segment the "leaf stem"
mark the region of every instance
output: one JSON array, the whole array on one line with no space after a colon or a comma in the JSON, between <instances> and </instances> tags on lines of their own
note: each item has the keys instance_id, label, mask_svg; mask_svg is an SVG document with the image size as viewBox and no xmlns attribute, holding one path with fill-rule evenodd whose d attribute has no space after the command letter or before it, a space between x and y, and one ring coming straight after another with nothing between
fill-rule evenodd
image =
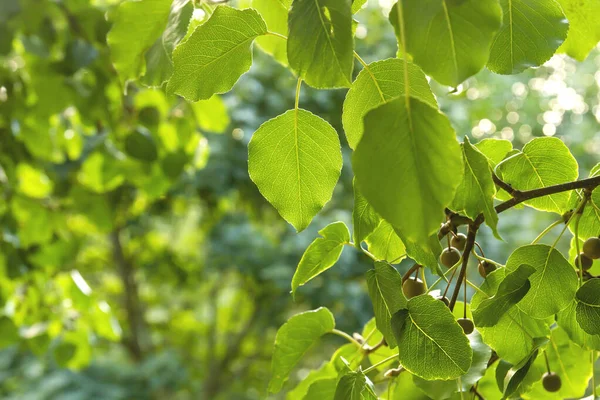
<instances>
[{"instance_id":1,"label":"leaf stem","mask_svg":"<svg viewBox=\"0 0 600 400\"><path fill-rule=\"evenodd\" d=\"M299 78L297 84L296 88L295 101L295 106L296 114L299 107L299 100L301 88L302 80L302 78Z\"/></svg>"},{"instance_id":2,"label":"leaf stem","mask_svg":"<svg viewBox=\"0 0 600 400\"><path fill-rule=\"evenodd\" d=\"M386 100L380 87L378 82L375 77L367 63L364 61L356 51L354 51L354 56L368 73L373 81L377 89L379 94L382 101L383 102L387 101Z\"/></svg>"},{"instance_id":3,"label":"leaf stem","mask_svg":"<svg viewBox=\"0 0 600 400\"><path fill-rule=\"evenodd\" d=\"M348 334L342 331L337 329L334 329L329 332L331 333L344 338L348 340L350 342L356 345L357 347L362 348L362 344L358 342L358 341Z\"/></svg>"},{"instance_id":4,"label":"leaf stem","mask_svg":"<svg viewBox=\"0 0 600 400\"><path fill-rule=\"evenodd\" d=\"M576 260L580 253L579 240L579 235L578 231L579 227L579 223L582 213L577 213L575 223L574 229L574 233L576 252L576 256L575 260ZM579 260L579 264L580 264L578 268L579 270L579 286L580 288L583 284L583 269L581 260Z\"/></svg>"},{"instance_id":5,"label":"leaf stem","mask_svg":"<svg viewBox=\"0 0 600 400\"><path fill-rule=\"evenodd\" d=\"M550 231L555 227L564 221L561 220L563 219L559 219L551 224L542 231L531 243L532 245L537 243Z\"/></svg>"},{"instance_id":6,"label":"leaf stem","mask_svg":"<svg viewBox=\"0 0 600 400\"><path fill-rule=\"evenodd\" d=\"M269 31L265 34L273 36L280 38L284 40L285 40L289 39L285 36L276 32Z\"/></svg>"},{"instance_id":7,"label":"leaf stem","mask_svg":"<svg viewBox=\"0 0 600 400\"><path fill-rule=\"evenodd\" d=\"M398 355L400 354L396 354L392 356L390 356L382 360L363 370L363 373L366 374L379 366L388 362L400 356Z\"/></svg>"},{"instance_id":8,"label":"leaf stem","mask_svg":"<svg viewBox=\"0 0 600 400\"><path fill-rule=\"evenodd\" d=\"M575 217L581 213L589 197L585 196L584 197L584 198L570 217L561 231L559 235L551 247L554 249L558 243L564 233L568 227Z\"/></svg>"}]
</instances>

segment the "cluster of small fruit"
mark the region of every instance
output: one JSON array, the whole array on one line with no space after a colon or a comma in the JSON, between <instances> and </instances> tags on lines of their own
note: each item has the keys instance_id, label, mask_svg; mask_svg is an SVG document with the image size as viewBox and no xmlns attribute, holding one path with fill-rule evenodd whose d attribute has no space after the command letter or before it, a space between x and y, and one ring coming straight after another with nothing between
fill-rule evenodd
<instances>
[{"instance_id":1,"label":"cluster of small fruit","mask_svg":"<svg viewBox=\"0 0 600 400\"><path fill-rule=\"evenodd\" d=\"M585 271L589 270L592 266L594 259L600 259L600 237L591 237L586 240L583 245L582 251L575 259L575 264L577 268L581 268Z\"/></svg>"}]
</instances>

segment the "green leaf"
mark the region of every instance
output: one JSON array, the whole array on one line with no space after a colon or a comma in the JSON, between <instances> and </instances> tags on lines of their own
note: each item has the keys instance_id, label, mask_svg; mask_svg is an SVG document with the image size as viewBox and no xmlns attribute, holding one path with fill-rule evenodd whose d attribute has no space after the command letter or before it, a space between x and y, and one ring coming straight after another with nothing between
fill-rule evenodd
<instances>
[{"instance_id":1,"label":"green leaf","mask_svg":"<svg viewBox=\"0 0 600 400\"><path fill-rule=\"evenodd\" d=\"M304 285L309 281L334 265L341 255L344 245L350 241L350 234L346 225L342 222L335 222L318 231L322 237L314 240L305 251L299 263L291 282L292 291L292 295L294 295L298 287Z\"/></svg>"},{"instance_id":2,"label":"green leaf","mask_svg":"<svg viewBox=\"0 0 600 400\"><path fill-rule=\"evenodd\" d=\"M171 6L170 13L165 30L150 49L145 53L146 70L144 75L141 80L143 84L153 87L160 87L168 80L173 72L172 57L172 52L179 42L185 37L194 8L191 1L187 0L174 0Z\"/></svg>"},{"instance_id":3,"label":"green leaf","mask_svg":"<svg viewBox=\"0 0 600 400\"><path fill-rule=\"evenodd\" d=\"M156 145L151 135L147 130L137 129L130 133L125 139L124 148L126 153L133 158L142 161L150 163L154 161L158 158L158 154Z\"/></svg>"},{"instance_id":4,"label":"green leaf","mask_svg":"<svg viewBox=\"0 0 600 400\"><path fill-rule=\"evenodd\" d=\"M373 393L369 386L368 378L360 371L351 371L341 377L337 385L335 392L334 400L364 400L371 399L376 400L377 398Z\"/></svg>"},{"instance_id":5,"label":"green leaf","mask_svg":"<svg viewBox=\"0 0 600 400\"><path fill-rule=\"evenodd\" d=\"M286 400L295 400L310 399L309 395L315 395L318 393L324 397L318 397L316 398L332 399L336 388L338 374L332 363L326 361L318 370L313 370L292 390L287 393Z\"/></svg>"},{"instance_id":6,"label":"green leaf","mask_svg":"<svg viewBox=\"0 0 600 400\"><path fill-rule=\"evenodd\" d=\"M365 324L361 333L362 337L365 338L366 344L370 346L375 346L380 343L383 338L384 340L383 334L376 327L376 320L374 316L371 320ZM377 350L368 354L368 359L372 366L374 365L398 354L398 351L387 346L380 346ZM379 365L376 369L380 371L388 369L398 363L397 357Z\"/></svg>"},{"instance_id":7,"label":"green leaf","mask_svg":"<svg viewBox=\"0 0 600 400\"><path fill-rule=\"evenodd\" d=\"M399 59L389 59L371 63L360 72L347 93L343 106L342 121L348 143L351 148L355 149L363 134L363 118L368 111L385 102L403 95L405 91L405 78L404 74L405 62ZM419 67L411 63L406 63L411 96L418 99L436 109L437 104L424 74Z\"/></svg>"},{"instance_id":8,"label":"green leaf","mask_svg":"<svg viewBox=\"0 0 600 400\"><path fill-rule=\"evenodd\" d=\"M5 316L0 316L0 331L3 333L0 336L0 349L10 346L18 342L20 339L19 331L13 320Z\"/></svg>"},{"instance_id":9,"label":"green leaf","mask_svg":"<svg viewBox=\"0 0 600 400\"><path fill-rule=\"evenodd\" d=\"M499 238L497 230L498 216L494 208L493 199L496 193L496 189L492 177L492 173L486 156L479 151L476 147L472 146L467 137L465 137L465 142L461 145L463 154L464 170L464 175L463 180L459 186L451 206L452 209L459 212L464 212L464 214L474 220L481 212L484 215L486 224L491 228L495 236Z\"/></svg>"},{"instance_id":10,"label":"green leaf","mask_svg":"<svg viewBox=\"0 0 600 400\"><path fill-rule=\"evenodd\" d=\"M496 171L500 178L510 184L514 188L522 191L536 189L577 180L578 176L578 167L577 162L563 142L559 138L546 137L533 139L524 146L521 152L509 157L497 165ZM540 210L561 213L568 209L569 197L568 191L529 200L523 203Z\"/></svg>"},{"instance_id":11,"label":"green leaf","mask_svg":"<svg viewBox=\"0 0 600 400\"><path fill-rule=\"evenodd\" d=\"M353 42L351 0L294 0L288 18L289 30L287 45L287 51L289 63L296 73L309 85L316 88L326 88L349 87L352 79L353 61Z\"/></svg>"},{"instance_id":12,"label":"green leaf","mask_svg":"<svg viewBox=\"0 0 600 400\"><path fill-rule=\"evenodd\" d=\"M421 389L416 386L413 379L413 375L405 373L402 373L390 382L389 396L384 398L387 400L430 400L431 398L425 395Z\"/></svg>"},{"instance_id":13,"label":"green leaf","mask_svg":"<svg viewBox=\"0 0 600 400\"><path fill-rule=\"evenodd\" d=\"M407 307L407 301L402 292L402 277L394 267L385 262L375 262L374 269L367 271L367 284L369 293L373 306L377 329L382 332L388 345L392 349L396 347L396 342L393 330L390 322L393 314L402 309Z\"/></svg>"},{"instance_id":14,"label":"green leaf","mask_svg":"<svg viewBox=\"0 0 600 400\"><path fill-rule=\"evenodd\" d=\"M361 243L364 240L377 228L381 221L381 219L364 197L360 193L357 188L355 182L353 183L354 190L353 224L353 239L356 247L360 249Z\"/></svg>"},{"instance_id":15,"label":"green leaf","mask_svg":"<svg viewBox=\"0 0 600 400\"><path fill-rule=\"evenodd\" d=\"M587 349L600 350L600 335L590 335L583 330L577 321L576 314L577 302L575 299L569 306L557 314L557 323L569 336L573 342Z\"/></svg>"},{"instance_id":16,"label":"green leaf","mask_svg":"<svg viewBox=\"0 0 600 400\"><path fill-rule=\"evenodd\" d=\"M293 0L252 0L252 7L258 11L265 21L269 31L285 36L288 34L288 13ZM257 43L261 49L267 53L272 55L277 61L286 66L288 65L287 54L287 42L285 39L272 35L257 38Z\"/></svg>"},{"instance_id":17,"label":"green leaf","mask_svg":"<svg viewBox=\"0 0 600 400\"><path fill-rule=\"evenodd\" d=\"M502 11L497 0L467 0L457 1L435 0L426 0L421 2L409 1L395 4L388 17L395 30L400 44L398 48L403 49L400 31L402 27L407 52L412 56L415 63L422 67L425 73L445 85L456 87L462 82L482 69L487 63L494 34L499 30L502 20ZM402 4L402 14L398 15L397 4Z\"/></svg>"},{"instance_id":18,"label":"green leaf","mask_svg":"<svg viewBox=\"0 0 600 400\"><path fill-rule=\"evenodd\" d=\"M515 367L510 369L507 374L505 378L504 387L505 387L504 394L504 398L507 398L517 391L519 387L524 380L532 365L538 355L538 349L536 349L524 363Z\"/></svg>"},{"instance_id":19,"label":"green leaf","mask_svg":"<svg viewBox=\"0 0 600 400\"><path fill-rule=\"evenodd\" d=\"M129 0L120 4L116 11L111 30L107 36L107 42L110 48L113 63L118 72L122 82L126 84L130 80L135 80L144 72L145 62L144 56L163 32L168 21L171 8L171 0L147 0L143 1Z\"/></svg>"},{"instance_id":20,"label":"green leaf","mask_svg":"<svg viewBox=\"0 0 600 400\"><path fill-rule=\"evenodd\" d=\"M248 169L251 178L261 193L278 211L282 217L300 231L306 228L312 219L330 199L340 174L342 163L341 148L336 130L323 119L305 110L299 109L289 111L262 124L254 134L249 144L249 154Z\"/></svg>"},{"instance_id":21,"label":"green leaf","mask_svg":"<svg viewBox=\"0 0 600 400\"><path fill-rule=\"evenodd\" d=\"M491 349L484 343L479 332L475 331L467 337L473 350L473 360L471 366L466 374L460 377L460 385L455 381L441 381L439 380L429 381L413 375L413 380L418 387L430 397L435 400L442 400L450 398L457 390L458 387L461 392L468 392L473 385L477 382L485 375L491 355Z\"/></svg>"},{"instance_id":22,"label":"green leaf","mask_svg":"<svg viewBox=\"0 0 600 400\"><path fill-rule=\"evenodd\" d=\"M531 289L519 303L517 307L531 317L541 319L552 316L568 306L575 295L577 287L577 276L573 268L560 252L549 246L541 244L523 246L515 250L509 257L506 264L506 272L515 272L523 263L532 266L536 271L529 278L531 285Z\"/></svg>"},{"instance_id":23,"label":"green leaf","mask_svg":"<svg viewBox=\"0 0 600 400\"><path fill-rule=\"evenodd\" d=\"M220 96L215 95L207 100L203 100L190 104L194 111L194 116L200 129L207 132L222 133L226 130L230 123L230 120L227 109L225 104Z\"/></svg>"},{"instance_id":24,"label":"green leaf","mask_svg":"<svg viewBox=\"0 0 600 400\"><path fill-rule=\"evenodd\" d=\"M474 145L481 153L485 155L492 168L495 168L497 164L501 162L507 155L512 149L512 143L508 140L492 138L488 138L482 140Z\"/></svg>"},{"instance_id":25,"label":"green leaf","mask_svg":"<svg viewBox=\"0 0 600 400\"><path fill-rule=\"evenodd\" d=\"M455 379L465 374L471 366L473 352L466 337L450 311L442 302L428 295L421 295L408 300L408 309L404 309L395 313L392 319L392 325L398 345L400 363L408 371L424 379L429 380L439 379L444 380Z\"/></svg>"},{"instance_id":26,"label":"green leaf","mask_svg":"<svg viewBox=\"0 0 600 400\"><path fill-rule=\"evenodd\" d=\"M577 290L576 295L577 304L576 311L576 318L578 323L585 332L591 335L596 335L600 334L600 279L596 278L586 282Z\"/></svg>"},{"instance_id":27,"label":"green leaf","mask_svg":"<svg viewBox=\"0 0 600 400\"><path fill-rule=\"evenodd\" d=\"M318 380L311 384L306 394L302 399L308 400L312 399L333 400L336 392L337 384L338 381L337 376L332 378Z\"/></svg>"},{"instance_id":28,"label":"green leaf","mask_svg":"<svg viewBox=\"0 0 600 400\"><path fill-rule=\"evenodd\" d=\"M335 321L333 316L327 308L322 307L315 310L304 312L291 317L287 322L280 327L276 335L271 368L272 374L269 384L269 392L276 393L280 391L289 374L304 354L315 342L319 338L326 333L331 332L335 326Z\"/></svg>"},{"instance_id":29,"label":"green leaf","mask_svg":"<svg viewBox=\"0 0 600 400\"><path fill-rule=\"evenodd\" d=\"M598 236L600 232L600 186L592 190L592 194L587 205L585 206L579 222L578 231L579 238L584 239L584 240L590 237ZM600 176L600 162L590 172L590 177ZM579 200L578 196L573 195L571 201L571 208L575 208L576 204ZM569 229L574 233L574 224L570 224Z\"/></svg>"},{"instance_id":30,"label":"green leaf","mask_svg":"<svg viewBox=\"0 0 600 400\"><path fill-rule=\"evenodd\" d=\"M597 45L600 40L600 24L598 24L597 17L600 13L600 3L596 0L558 0L569 22L569 29L566 41L561 46L557 52L561 53L565 53L579 61L584 61L592 49Z\"/></svg>"},{"instance_id":31,"label":"green leaf","mask_svg":"<svg viewBox=\"0 0 600 400\"><path fill-rule=\"evenodd\" d=\"M173 55L174 72L169 81L167 87L168 92L180 95L189 101L196 101L200 99L208 99L215 94L229 91L244 72L248 71L252 63L251 45L254 39L267 33L267 27L261 17L256 11L251 9L239 10L226 6L218 6L207 22L196 28L189 38L175 48Z\"/></svg>"},{"instance_id":32,"label":"green leaf","mask_svg":"<svg viewBox=\"0 0 600 400\"><path fill-rule=\"evenodd\" d=\"M23 194L31 198L42 199L47 197L52 194L54 187L53 183L43 170L26 163L19 163L16 168L16 177L18 181L18 191Z\"/></svg>"},{"instance_id":33,"label":"green leaf","mask_svg":"<svg viewBox=\"0 0 600 400\"><path fill-rule=\"evenodd\" d=\"M117 159L106 153L95 152L86 158L82 165L81 169L78 174L77 178L80 184L98 193L103 193L108 192L121 185L124 181L123 169L117 163Z\"/></svg>"},{"instance_id":34,"label":"green leaf","mask_svg":"<svg viewBox=\"0 0 600 400\"><path fill-rule=\"evenodd\" d=\"M380 216L393 225L408 250L412 250L414 245L431 250L430 236L436 233L444 216L444 209L451 201L462 178L463 172L459 145L454 132L447 118L436 110L416 99L398 98L369 111L365 117L365 132L353 156L353 165L357 185L360 191Z\"/></svg>"},{"instance_id":35,"label":"green leaf","mask_svg":"<svg viewBox=\"0 0 600 400\"><path fill-rule=\"evenodd\" d=\"M503 11L503 24L493 42L487 67L492 71L501 74L516 74L528 68L539 66L549 60L566 38L569 25L559 4L554 0L500 0Z\"/></svg>"},{"instance_id":36,"label":"green leaf","mask_svg":"<svg viewBox=\"0 0 600 400\"><path fill-rule=\"evenodd\" d=\"M507 312L525 296L530 289L531 284L528 278L536 271L533 267L523 264L518 267L514 272L507 274L500 284L495 295L490 298L483 300L473 312L474 322L477 327L495 326L503 315Z\"/></svg>"},{"instance_id":37,"label":"green leaf","mask_svg":"<svg viewBox=\"0 0 600 400\"><path fill-rule=\"evenodd\" d=\"M521 395L522 399L533 400L543 399L554 400L560 400L570 398L582 398L584 395L593 371L589 351L583 349L571 341L565 331L560 328L553 329L549 344L546 348L545 352L548 357L550 368L561 377L561 387L559 391L554 393L547 392L543 387L541 380L538 380L529 391ZM535 363L540 370L545 371L546 367L544 358L539 356Z\"/></svg>"},{"instance_id":38,"label":"green leaf","mask_svg":"<svg viewBox=\"0 0 600 400\"><path fill-rule=\"evenodd\" d=\"M549 329L545 320L538 320L534 319L516 307L512 307L508 312L503 315L495 326L491 327L478 327L485 343L495 350L500 357L514 364L518 363L530 354L534 348L534 343L533 338L539 337L543 337L549 334ZM499 268L488 276L480 288L482 292L477 292L473 295L471 303L472 308L476 309L486 298L494 296L498 290L500 284L508 273L506 268Z\"/></svg>"},{"instance_id":39,"label":"green leaf","mask_svg":"<svg viewBox=\"0 0 600 400\"><path fill-rule=\"evenodd\" d=\"M390 262L398 262L406 257L406 249L403 243L394 230L394 229L386 220L381 220L380 223L374 231L367 237L366 242L368 246L368 250L378 259Z\"/></svg>"},{"instance_id":40,"label":"green leaf","mask_svg":"<svg viewBox=\"0 0 600 400\"><path fill-rule=\"evenodd\" d=\"M366 2L367 4L367 0L352 0L352 13L354 14L358 12L363 6Z\"/></svg>"}]
</instances>

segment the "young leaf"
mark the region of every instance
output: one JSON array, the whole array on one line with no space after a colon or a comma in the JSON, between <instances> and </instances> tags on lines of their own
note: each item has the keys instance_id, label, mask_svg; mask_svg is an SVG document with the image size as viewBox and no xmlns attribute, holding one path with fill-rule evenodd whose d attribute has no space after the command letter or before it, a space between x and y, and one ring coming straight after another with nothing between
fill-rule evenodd
<instances>
[{"instance_id":1,"label":"young leaf","mask_svg":"<svg viewBox=\"0 0 600 400\"><path fill-rule=\"evenodd\" d=\"M335 391L334 400L364 400L371 399L376 400L377 398L369 387L368 378L360 371L350 371L341 377L338 383Z\"/></svg>"},{"instance_id":2,"label":"young leaf","mask_svg":"<svg viewBox=\"0 0 600 400\"><path fill-rule=\"evenodd\" d=\"M293 0L252 0L252 7L258 11L265 21L269 31L285 36L288 34L288 13ZM272 35L259 37L256 42L261 49L270 54L280 63L286 66L288 65L287 54L287 42L285 39Z\"/></svg>"},{"instance_id":3,"label":"young leaf","mask_svg":"<svg viewBox=\"0 0 600 400\"><path fill-rule=\"evenodd\" d=\"M226 6L218 6L207 22L197 28L186 41L177 46L173 53L173 59L174 71L167 85L167 91L180 95L189 101L195 101L208 98L217 93L223 93L230 90L244 72L249 70L252 63L251 45L254 39L267 33L267 28L265 23L257 12L251 9L239 10Z\"/></svg>"},{"instance_id":4,"label":"young leaf","mask_svg":"<svg viewBox=\"0 0 600 400\"><path fill-rule=\"evenodd\" d=\"M485 155L492 168L495 168L497 164L501 162L513 148L512 147L512 142L502 139L491 138L487 138L482 140L475 144L475 146L481 153Z\"/></svg>"},{"instance_id":5,"label":"young leaf","mask_svg":"<svg viewBox=\"0 0 600 400\"><path fill-rule=\"evenodd\" d=\"M280 327L276 335L272 361L272 375L269 384L269 392L276 393L280 391L289 374L303 355L314 343L319 338L326 333L331 332L335 326L335 321L333 316L329 310L321 307L315 310L304 312L291 317L287 322Z\"/></svg>"},{"instance_id":6,"label":"young leaf","mask_svg":"<svg viewBox=\"0 0 600 400\"><path fill-rule=\"evenodd\" d=\"M401 234L401 239L409 249L407 241L429 247L429 239L432 234L436 233L444 216L443 210L451 201L462 178L463 172L459 145L447 118L436 110L414 98L398 98L369 111L365 117L365 132L353 156L353 165L358 188L379 215L393 225Z\"/></svg>"},{"instance_id":7,"label":"young leaf","mask_svg":"<svg viewBox=\"0 0 600 400\"><path fill-rule=\"evenodd\" d=\"M375 262L374 269L367 271L367 284L370 298L373 304L374 313L376 320L376 326L383 334L389 347L393 349L396 347L396 342L392 327L390 322L393 314L402 309L407 307L407 301L402 292L402 277L394 267L385 262Z\"/></svg>"},{"instance_id":8,"label":"young leaf","mask_svg":"<svg viewBox=\"0 0 600 400\"><path fill-rule=\"evenodd\" d=\"M577 287L577 276L573 268L560 252L549 246L541 244L523 246L515 250L509 257L506 264L506 272L515 272L523 263L532 266L536 271L529 278L532 287L522 300L518 303L517 307L533 318L543 319L552 316L569 305L575 294Z\"/></svg>"},{"instance_id":9,"label":"young leaf","mask_svg":"<svg viewBox=\"0 0 600 400\"><path fill-rule=\"evenodd\" d=\"M363 118L368 111L387 101L404 95L405 79L404 72L405 64L403 60L395 58L374 62L363 68L353 83L346 95L343 106L342 121L347 140L350 148L355 149L363 134ZM408 78L410 85L410 95L437 109L437 103L431 91L425 75L418 66L412 63L406 63Z\"/></svg>"},{"instance_id":10,"label":"young leaf","mask_svg":"<svg viewBox=\"0 0 600 400\"><path fill-rule=\"evenodd\" d=\"M145 54L146 68L145 73L141 79L142 83L148 86L159 87L169 79L173 71L172 58L172 53L177 44L185 37L194 8L192 2L188 0L175 0L172 4L166 27L161 36L156 40L154 44Z\"/></svg>"},{"instance_id":11,"label":"young leaf","mask_svg":"<svg viewBox=\"0 0 600 400\"><path fill-rule=\"evenodd\" d=\"M307 84L316 88L326 88L349 87L352 79L354 41L353 43L351 0L294 0L288 18L289 31L287 49L289 64Z\"/></svg>"},{"instance_id":12,"label":"young leaf","mask_svg":"<svg viewBox=\"0 0 600 400\"><path fill-rule=\"evenodd\" d=\"M107 35L107 42L110 48L112 61L124 85L130 80L135 80L141 75L144 69L144 56L146 52L161 35L168 21L172 0L153 0L139 1L129 0L120 4L116 12L111 30Z\"/></svg>"},{"instance_id":13,"label":"young leaf","mask_svg":"<svg viewBox=\"0 0 600 400\"><path fill-rule=\"evenodd\" d=\"M421 295L408 300L408 309L403 309L395 313L392 318L392 328L398 344L400 363L406 370L426 380L440 379L444 380L455 379L465 374L471 366L473 352L466 337L450 311L442 302L427 295Z\"/></svg>"},{"instance_id":14,"label":"young leaf","mask_svg":"<svg viewBox=\"0 0 600 400\"><path fill-rule=\"evenodd\" d=\"M526 362L521 365L517 365L509 370L505 378L504 387L505 387L504 394L504 398L507 398L517 391L518 387L522 383L538 355L539 350L537 348L526 361Z\"/></svg>"},{"instance_id":15,"label":"young leaf","mask_svg":"<svg viewBox=\"0 0 600 400\"><path fill-rule=\"evenodd\" d=\"M549 60L566 38L569 25L559 4L554 0L502 0L501 4L503 11L503 24L496 36L492 45L490 56L487 66L491 71L501 74L516 74L530 67L539 66Z\"/></svg>"},{"instance_id":16,"label":"young leaf","mask_svg":"<svg viewBox=\"0 0 600 400\"><path fill-rule=\"evenodd\" d=\"M353 224L353 239L356 247L360 248L362 240L364 240L377 228L381 221L381 219L364 197L360 193L357 188L355 182L353 183L354 190Z\"/></svg>"},{"instance_id":17,"label":"young leaf","mask_svg":"<svg viewBox=\"0 0 600 400\"><path fill-rule=\"evenodd\" d=\"M468 392L471 387L485 375L491 355L491 349L483 342L480 334L476 330L468 336L473 353L473 360L468 372L464 375L460 377L460 385L458 390L462 392ZM437 380L431 381L425 380L417 376L413 375L413 380L417 386L431 398L441 400L451 398L453 393L457 392L457 385L457 381L445 381Z\"/></svg>"},{"instance_id":18,"label":"young leaf","mask_svg":"<svg viewBox=\"0 0 600 400\"><path fill-rule=\"evenodd\" d=\"M406 249L403 243L396 233L391 225L386 220L381 220L380 223L374 231L367 237L366 241L369 251L378 259L390 262L398 262L404 258L406 253Z\"/></svg>"},{"instance_id":19,"label":"young leaf","mask_svg":"<svg viewBox=\"0 0 600 400\"><path fill-rule=\"evenodd\" d=\"M388 18L395 29L400 44L401 43L400 24L404 30L406 51L412 56L415 63L422 67L425 72L439 82L445 85L456 87L462 82L482 69L487 62L494 35L501 25L502 19L502 10L497 0L468 0L456 2L449 2L445 0L427 0L419 2L407 1L395 4ZM399 21L397 6L402 3L403 21ZM402 44L398 47L402 50Z\"/></svg>"},{"instance_id":20,"label":"young leaf","mask_svg":"<svg viewBox=\"0 0 600 400\"><path fill-rule=\"evenodd\" d=\"M531 287L531 284L528 278L536 271L533 267L523 264L517 268L514 272L509 273L500 284L496 293L493 297L483 300L473 312L474 322L477 327L493 326L496 325L503 315L507 312L525 296Z\"/></svg>"},{"instance_id":21,"label":"young leaf","mask_svg":"<svg viewBox=\"0 0 600 400\"><path fill-rule=\"evenodd\" d=\"M577 180L578 176L578 167L577 162L563 142L559 138L545 137L533 139L524 146L521 152L507 158L496 166L496 171L499 177L516 189L521 190L527 190L536 189ZM561 213L567 209L569 200L569 192L563 192L526 201L525 204L540 210Z\"/></svg>"},{"instance_id":22,"label":"young leaf","mask_svg":"<svg viewBox=\"0 0 600 400\"><path fill-rule=\"evenodd\" d=\"M248 164L249 175L261 193L278 211L282 217L300 231L306 228L312 219L330 199L340 174L342 163L341 147L338 136L334 128L321 118L305 110L298 109L289 111L262 124L252 137L248 146L249 157Z\"/></svg>"},{"instance_id":23,"label":"young leaf","mask_svg":"<svg viewBox=\"0 0 600 400\"><path fill-rule=\"evenodd\" d=\"M335 222L318 231L322 237L314 240L305 251L299 263L291 282L292 290L292 295L294 295L298 287L303 285L324 271L332 267L339 258L342 252L344 244L350 242L350 236L347 226L342 222Z\"/></svg>"},{"instance_id":24,"label":"young leaf","mask_svg":"<svg viewBox=\"0 0 600 400\"><path fill-rule=\"evenodd\" d=\"M515 306L503 315L495 326L491 327L478 327L485 343L495 350L500 357L514 364L518 363L530 354L534 348L534 343L532 339L536 337L543 337L549 334L549 329L545 320L537 320L532 318ZM499 268L488 276L480 288L482 292L476 292L473 296L471 303L473 309L478 308L482 301L496 294L501 283L508 272L505 268ZM487 297L483 294L487 293Z\"/></svg>"},{"instance_id":25,"label":"young leaf","mask_svg":"<svg viewBox=\"0 0 600 400\"><path fill-rule=\"evenodd\" d=\"M590 52L597 44L600 40L600 24L598 24L597 17L600 13L600 3L596 0L558 0L569 22L569 29L566 41L561 46L557 52L561 53L565 53L579 61L584 61Z\"/></svg>"},{"instance_id":26,"label":"young leaf","mask_svg":"<svg viewBox=\"0 0 600 400\"><path fill-rule=\"evenodd\" d=\"M498 216L494 208L493 199L496 193L496 189L492 177L492 173L486 157L474 145L473 147L466 136L464 142L461 146L463 154L464 170L464 177L456 192L451 208L457 211L464 211L465 215L474 219L483 211L486 224L491 228L495 236L499 238L497 230Z\"/></svg>"},{"instance_id":27,"label":"young leaf","mask_svg":"<svg viewBox=\"0 0 600 400\"><path fill-rule=\"evenodd\" d=\"M586 282L577 290L576 297L577 302L576 313L576 318L578 323L585 332L591 335L596 335L600 334L600 279L596 278Z\"/></svg>"},{"instance_id":28,"label":"young leaf","mask_svg":"<svg viewBox=\"0 0 600 400\"><path fill-rule=\"evenodd\" d=\"M570 339L575 343L587 349L600 350L600 335L591 335L585 332L577 321L576 314L577 302L575 299L569 306L557 314L557 324L568 334Z\"/></svg>"}]
</instances>

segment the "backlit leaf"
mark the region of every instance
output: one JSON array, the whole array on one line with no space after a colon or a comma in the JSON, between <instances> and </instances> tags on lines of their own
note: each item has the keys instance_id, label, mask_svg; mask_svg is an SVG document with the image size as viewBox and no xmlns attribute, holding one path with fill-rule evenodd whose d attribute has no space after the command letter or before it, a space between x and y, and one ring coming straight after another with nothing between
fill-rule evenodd
<instances>
[{"instance_id":1,"label":"backlit leaf","mask_svg":"<svg viewBox=\"0 0 600 400\"><path fill-rule=\"evenodd\" d=\"M591 335L596 335L600 334L600 279L596 278L586 282L577 290L576 297L577 302L576 313L577 322L585 332Z\"/></svg>"}]
</instances>

